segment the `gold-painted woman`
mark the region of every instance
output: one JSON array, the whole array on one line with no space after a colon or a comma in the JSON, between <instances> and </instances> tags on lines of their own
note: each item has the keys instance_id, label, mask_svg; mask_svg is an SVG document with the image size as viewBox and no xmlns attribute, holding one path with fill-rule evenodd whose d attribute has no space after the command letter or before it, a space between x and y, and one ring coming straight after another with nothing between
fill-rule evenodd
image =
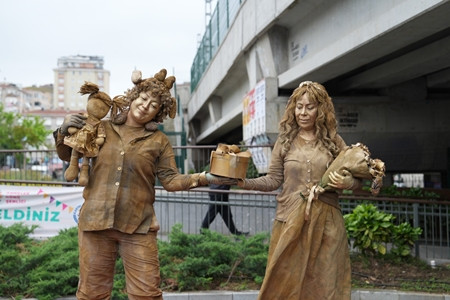
<instances>
[{"instance_id":1,"label":"gold-painted woman","mask_svg":"<svg viewBox=\"0 0 450 300\"><path fill-rule=\"evenodd\" d=\"M347 170L343 171L339 167L328 173L328 169L342 150L347 149L344 141L337 131L337 125L333 103L325 88L319 83L307 81L300 84L290 97L280 124L280 132L272 152L268 174L259 178L239 180L238 185L242 188L263 191L281 190L277 197L277 209L272 231L265 277L259 295L258 300L315 300L319 299L336 300L351 300L351 274L348 241L343 217L339 206L337 190L347 189L352 190L360 187L362 181ZM328 175L326 189L321 185L324 174Z\"/></svg>"}]
</instances>

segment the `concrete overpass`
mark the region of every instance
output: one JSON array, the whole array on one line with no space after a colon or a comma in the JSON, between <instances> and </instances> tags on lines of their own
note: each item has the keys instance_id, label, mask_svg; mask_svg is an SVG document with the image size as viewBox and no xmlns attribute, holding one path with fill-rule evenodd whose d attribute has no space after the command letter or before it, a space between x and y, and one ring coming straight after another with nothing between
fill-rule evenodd
<instances>
[{"instance_id":1,"label":"concrete overpass","mask_svg":"<svg viewBox=\"0 0 450 300\"><path fill-rule=\"evenodd\" d=\"M273 142L277 136L279 120L290 93L301 81L311 80L323 83L334 100L341 134L349 144L360 141L368 145L373 155L385 160L389 172L425 172L430 185L448 187L448 173L450 165L450 4L447 0L246 0L239 1L240 7L230 25L227 33L192 93L187 109L190 141L194 144L213 144L219 142L237 143L255 136L265 136ZM263 98L259 127L250 129L243 122L244 100L256 87Z\"/></svg>"}]
</instances>

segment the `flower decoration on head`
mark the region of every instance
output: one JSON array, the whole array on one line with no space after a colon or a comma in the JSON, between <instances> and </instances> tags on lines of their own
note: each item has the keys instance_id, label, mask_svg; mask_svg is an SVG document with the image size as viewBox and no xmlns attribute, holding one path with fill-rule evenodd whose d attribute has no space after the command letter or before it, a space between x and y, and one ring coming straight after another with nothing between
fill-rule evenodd
<instances>
[{"instance_id":1,"label":"flower decoration on head","mask_svg":"<svg viewBox=\"0 0 450 300\"><path fill-rule=\"evenodd\" d=\"M311 86L318 89L323 90L323 89L320 84L317 83L312 81L304 81L300 83L298 87L301 88L304 86Z\"/></svg>"},{"instance_id":2,"label":"flower decoration on head","mask_svg":"<svg viewBox=\"0 0 450 300\"><path fill-rule=\"evenodd\" d=\"M131 79L134 84L134 87L126 91L125 96L118 96L121 97L125 97L130 103L139 97L140 92L150 92L156 96L159 96L161 104L160 109L154 119L145 125L145 129L152 131L156 130L157 124L162 122L168 116L173 119L176 115L176 99L171 95L170 91L174 84L176 79L174 76L166 77L167 73L167 69L162 69L152 77L145 79L142 78L142 72L138 70L133 71L132 74ZM123 120L120 120L116 123L120 124Z\"/></svg>"},{"instance_id":3,"label":"flower decoration on head","mask_svg":"<svg viewBox=\"0 0 450 300\"><path fill-rule=\"evenodd\" d=\"M299 86L300 87L306 86L314 83L311 81L304 81L300 83Z\"/></svg>"}]
</instances>

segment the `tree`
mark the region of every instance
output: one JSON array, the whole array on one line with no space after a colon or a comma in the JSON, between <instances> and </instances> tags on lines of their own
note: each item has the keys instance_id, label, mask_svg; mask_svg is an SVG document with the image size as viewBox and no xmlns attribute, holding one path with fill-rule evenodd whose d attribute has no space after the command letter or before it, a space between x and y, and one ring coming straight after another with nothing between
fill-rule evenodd
<instances>
[{"instance_id":1,"label":"tree","mask_svg":"<svg viewBox=\"0 0 450 300\"><path fill-rule=\"evenodd\" d=\"M14 112L5 112L2 105L0 105L0 149L27 149L29 146L38 148L44 144L47 136L52 132L45 128L43 119L37 116L31 117L26 117Z\"/></svg>"}]
</instances>

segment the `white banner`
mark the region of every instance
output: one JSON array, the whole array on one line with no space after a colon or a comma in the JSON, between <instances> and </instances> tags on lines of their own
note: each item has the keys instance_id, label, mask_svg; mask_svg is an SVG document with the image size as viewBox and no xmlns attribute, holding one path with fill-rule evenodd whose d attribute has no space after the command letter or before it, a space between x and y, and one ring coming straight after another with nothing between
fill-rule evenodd
<instances>
[{"instance_id":1,"label":"white banner","mask_svg":"<svg viewBox=\"0 0 450 300\"><path fill-rule=\"evenodd\" d=\"M79 211L84 200L82 196L83 187L50 187L28 186L14 186L0 185L0 225L5 226L9 226L16 223L21 223L28 226L34 225L38 225L31 237L40 239L44 239L58 234L60 230L77 226Z\"/></svg>"},{"instance_id":2,"label":"white banner","mask_svg":"<svg viewBox=\"0 0 450 300\"><path fill-rule=\"evenodd\" d=\"M246 142L251 139L251 138L261 134L265 134L266 128L266 117L265 80L261 80L261 81L257 83L254 89L247 93L243 100L243 140Z\"/></svg>"}]
</instances>

